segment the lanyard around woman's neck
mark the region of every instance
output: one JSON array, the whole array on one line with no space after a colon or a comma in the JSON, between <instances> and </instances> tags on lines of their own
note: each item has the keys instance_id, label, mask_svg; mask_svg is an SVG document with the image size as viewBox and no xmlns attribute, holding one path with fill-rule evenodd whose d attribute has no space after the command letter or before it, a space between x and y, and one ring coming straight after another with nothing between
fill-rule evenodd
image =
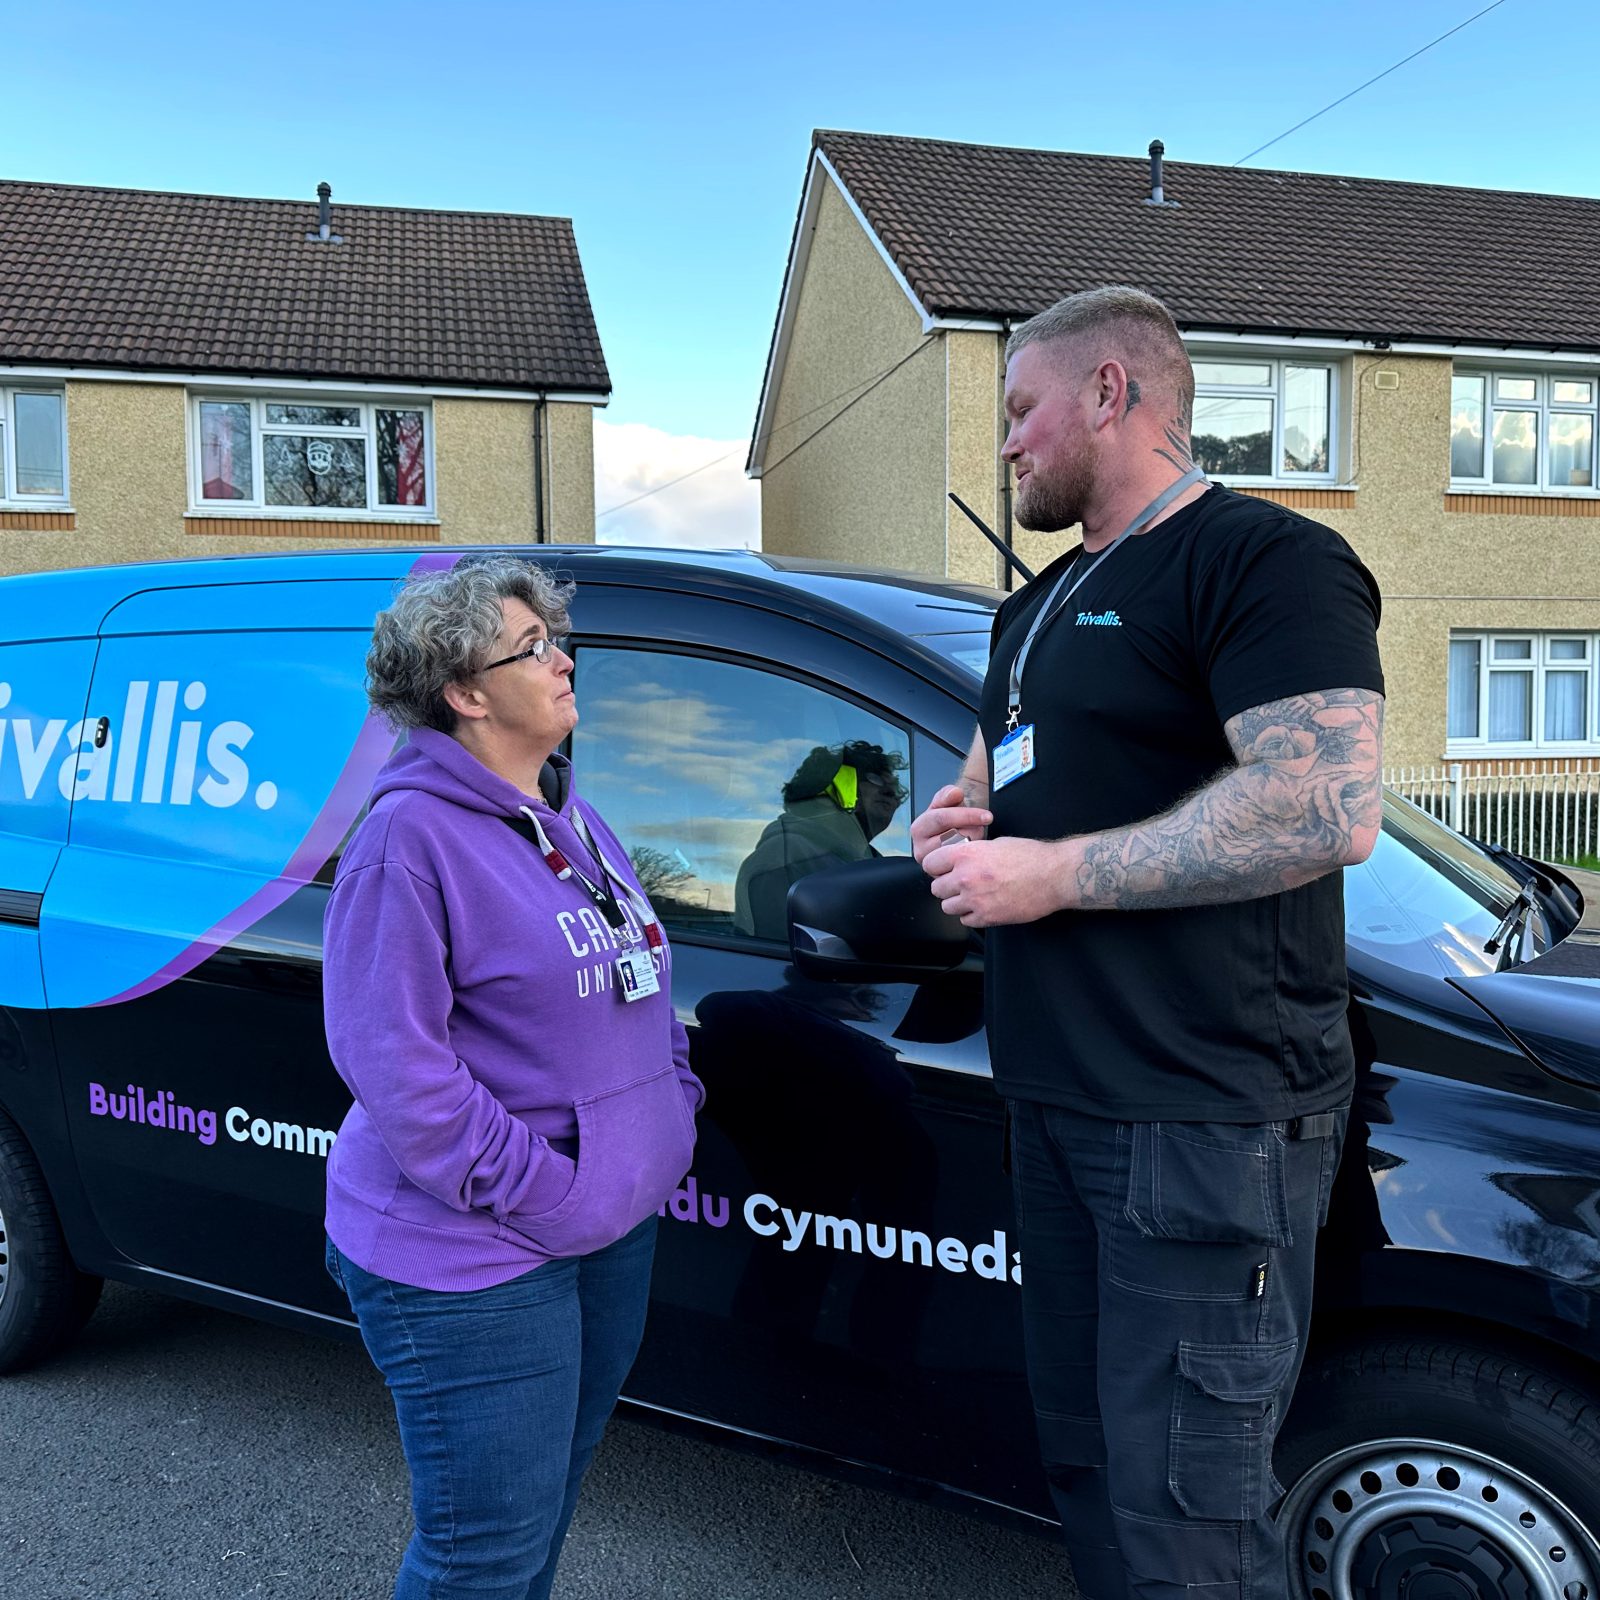
<instances>
[{"instance_id":1,"label":"lanyard around woman's neck","mask_svg":"<svg viewBox=\"0 0 1600 1600\"><path fill-rule=\"evenodd\" d=\"M601 881L597 883L570 861L551 841L536 813L524 805L521 818L506 818L507 823L526 837L531 829L533 843L558 880L575 882L585 891L613 931L625 931L630 939L635 937L628 928L617 891L633 905L647 945L652 949L659 948L663 942L660 926L649 903L612 869L594 839L589 826L574 802L571 814L571 824L598 867Z\"/></svg>"}]
</instances>

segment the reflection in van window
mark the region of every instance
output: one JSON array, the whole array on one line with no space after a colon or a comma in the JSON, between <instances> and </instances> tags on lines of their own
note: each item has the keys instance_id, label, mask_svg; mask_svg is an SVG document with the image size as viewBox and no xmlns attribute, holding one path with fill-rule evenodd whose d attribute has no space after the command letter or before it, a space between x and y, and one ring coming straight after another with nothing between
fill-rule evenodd
<instances>
[{"instance_id":1,"label":"reflection in van window","mask_svg":"<svg viewBox=\"0 0 1600 1600\"><path fill-rule=\"evenodd\" d=\"M910 854L910 745L906 731L823 690L759 668L691 656L585 647L578 652L575 679L580 719L572 745L579 792L601 811L627 848L641 881L667 926L686 931L721 931L787 943L786 896L790 885L813 870L870 856Z\"/></svg>"}]
</instances>

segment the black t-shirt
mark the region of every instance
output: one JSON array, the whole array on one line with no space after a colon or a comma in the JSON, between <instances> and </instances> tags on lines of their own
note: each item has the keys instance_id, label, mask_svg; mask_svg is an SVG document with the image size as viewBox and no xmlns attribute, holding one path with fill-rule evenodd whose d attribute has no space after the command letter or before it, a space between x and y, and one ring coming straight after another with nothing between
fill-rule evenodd
<instances>
[{"instance_id":1,"label":"black t-shirt","mask_svg":"<svg viewBox=\"0 0 1600 1600\"><path fill-rule=\"evenodd\" d=\"M1113 551L1038 634L1025 665L1020 722L1034 726L1034 770L991 792L992 835L1052 839L1133 825L1165 812L1236 763L1222 725L1244 709L1290 696L1337 688L1384 689L1375 636L1380 604L1375 581L1336 532L1280 507L1217 488ZM988 1022L997 1088L1004 1094L1122 1120L1263 1121L1312 1114L1348 1100L1354 1067L1347 1029L1342 874L1336 872L1295 890L1236 903L1141 911L1068 912L987 932ZM1008 672L1035 613L1077 551L1069 551L1000 607L979 722L991 760L1006 730Z\"/></svg>"}]
</instances>

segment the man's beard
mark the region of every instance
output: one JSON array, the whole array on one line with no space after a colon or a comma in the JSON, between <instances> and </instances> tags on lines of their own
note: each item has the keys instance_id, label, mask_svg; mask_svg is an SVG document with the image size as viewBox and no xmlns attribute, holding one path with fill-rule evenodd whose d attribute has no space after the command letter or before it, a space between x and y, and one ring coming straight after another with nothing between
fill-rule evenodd
<instances>
[{"instance_id":1,"label":"man's beard","mask_svg":"<svg viewBox=\"0 0 1600 1600\"><path fill-rule=\"evenodd\" d=\"M1019 525L1029 531L1051 533L1063 531L1081 522L1093 488L1092 470L1088 462L1081 457L1068 466L1058 468L1047 478L1042 469L1036 468L1030 474L1016 505L1015 518Z\"/></svg>"}]
</instances>

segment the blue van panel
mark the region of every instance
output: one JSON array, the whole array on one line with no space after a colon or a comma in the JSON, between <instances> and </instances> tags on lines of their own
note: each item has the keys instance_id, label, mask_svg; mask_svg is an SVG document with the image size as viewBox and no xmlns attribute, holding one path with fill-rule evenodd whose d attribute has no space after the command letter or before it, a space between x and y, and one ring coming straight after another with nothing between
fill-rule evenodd
<instances>
[{"instance_id":1,"label":"blue van panel","mask_svg":"<svg viewBox=\"0 0 1600 1600\"><path fill-rule=\"evenodd\" d=\"M393 578L292 581L292 574L280 569L276 581L242 584L226 582L167 589L148 589L129 595L107 614L99 629L103 637L173 632L196 633L267 629L309 630L358 627L370 630L377 613L391 604L404 572Z\"/></svg>"},{"instance_id":2,"label":"blue van panel","mask_svg":"<svg viewBox=\"0 0 1600 1600\"><path fill-rule=\"evenodd\" d=\"M372 617L362 600L358 627L112 634L102 641L90 698L91 716L107 718L110 732L95 770L74 798L70 844L50 886L41 929L47 996L51 1007L82 1006L126 998L180 975L317 874L365 803L374 777L395 742L391 730L369 714L362 683ZM341 612L311 584L285 585L268 609L327 618ZM138 600L152 623L156 600L170 601L169 615L206 606L208 590L192 590ZM341 604L366 585L339 586Z\"/></svg>"},{"instance_id":3,"label":"blue van panel","mask_svg":"<svg viewBox=\"0 0 1600 1600\"><path fill-rule=\"evenodd\" d=\"M78 1008L132 998L179 977L314 878L362 810L395 735L368 712L362 681L373 619L409 571L453 565L459 552L402 550L243 558L52 574L0 582L0 617L29 611L47 627L103 636L17 646L11 691L25 707L20 748L0 746L0 886L35 891L48 887L38 929L0 929L0 1004ZM69 842L57 861L15 852L15 882L7 878L6 830ZM31 984L6 944L38 945ZM13 727L0 716L0 739Z\"/></svg>"},{"instance_id":4,"label":"blue van panel","mask_svg":"<svg viewBox=\"0 0 1600 1600\"><path fill-rule=\"evenodd\" d=\"M87 743L92 745L92 725L84 721L85 699L96 647L92 637L31 643L9 642L0 647L0 888L39 896L46 890L67 835L70 801ZM38 928L9 923L0 926L0 1004L37 1008L43 1005Z\"/></svg>"}]
</instances>

